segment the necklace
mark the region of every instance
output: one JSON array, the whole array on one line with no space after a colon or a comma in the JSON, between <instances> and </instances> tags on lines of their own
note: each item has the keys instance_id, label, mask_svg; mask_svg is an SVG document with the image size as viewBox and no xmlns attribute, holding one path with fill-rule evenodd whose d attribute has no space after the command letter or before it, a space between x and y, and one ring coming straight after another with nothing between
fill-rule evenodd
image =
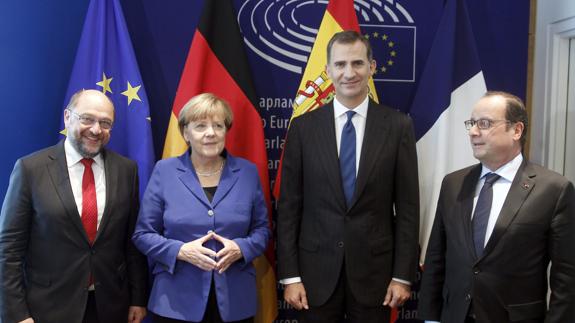
<instances>
[{"instance_id":1,"label":"necklace","mask_svg":"<svg viewBox=\"0 0 575 323\"><path fill-rule=\"evenodd\" d=\"M220 166L217 170L209 172L200 172L196 170L196 174L199 176L205 177L209 177L219 173L222 171L225 161L222 161Z\"/></svg>"}]
</instances>

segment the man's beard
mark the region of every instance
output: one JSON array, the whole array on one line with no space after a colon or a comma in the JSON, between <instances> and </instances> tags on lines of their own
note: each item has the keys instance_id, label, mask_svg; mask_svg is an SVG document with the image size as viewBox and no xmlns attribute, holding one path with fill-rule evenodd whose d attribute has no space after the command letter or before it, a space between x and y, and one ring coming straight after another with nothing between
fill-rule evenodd
<instances>
[{"instance_id":1,"label":"man's beard","mask_svg":"<svg viewBox=\"0 0 575 323\"><path fill-rule=\"evenodd\" d=\"M99 154L102 150L103 149L103 145L102 144L98 150L99 151L93 152L87 151L82 141L77 139L70 136L69 137L70 141L72 145L80 154L82 156L85 158L93 158Z\"/></svg>"}]
</instances>

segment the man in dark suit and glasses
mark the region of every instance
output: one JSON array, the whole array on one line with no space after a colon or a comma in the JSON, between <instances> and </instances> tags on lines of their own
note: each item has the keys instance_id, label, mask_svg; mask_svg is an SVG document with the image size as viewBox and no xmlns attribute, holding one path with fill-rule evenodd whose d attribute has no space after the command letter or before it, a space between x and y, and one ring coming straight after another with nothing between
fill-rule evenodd
<instances>
[{"instance_id":1,"label":"man in dark suit and glasses","mask_svg":"<svg viewBox=\"0 0 575 323\"><path fill-rule=\"evenodd\" d=\"M0 216L0 322L79 323L140 322L146 314L147 292L147 267L145 258L136 250L131 241L139 205L137 167L134 162L104 148L109 141L114 119L114 106L107 96L96 90L83 90L73 95L63 115L68 137L56 145L17 160L12 173Z\"/></svg>"},{"instance_id":2,"label":"man in dark suit and glasses","mask_svg":"<svg viewBox=\"0 0 575 323\"><path fill-rule=\"evenodd\" d=\"M293 120L288 133L284 154L278 213L278 263L280 282L285 285L284 299L300 311L300 322L338 322L346 315L351 322L389 322L389 308L402 305L410 296L410 285L415 279L417 267L419 212L417 161L413 126L409 117L388 107L380 105L369 99L368 81L376 67L369 42L360 34L354 31L344 31L334 35L327 46L328 56L326 70L334 85L336 94L333 102Z\"/></svg>"},{"instance_id":3,"label":"man in dark suit and glasses","mask_svg":"<svg viewBox=\"0 0 575 323\"><path fill-rule=\"evenodd\" d=\"M474 155L481 163L449 174L444 178L426 256L419 300L418 314L421 319L446 323L476 322L480 323L535 322L558 323L575 322L575 218L575 193L572 183L560 175L527 161L522 152L528 127L528 116L523 102L515 96L502 92L488 92L474 107L470 120L465 121ZM548 282L550 287L550 297L548 302ZM550 262L551 266L548 280L548 266Z\"/></svg>"}]
</instances>

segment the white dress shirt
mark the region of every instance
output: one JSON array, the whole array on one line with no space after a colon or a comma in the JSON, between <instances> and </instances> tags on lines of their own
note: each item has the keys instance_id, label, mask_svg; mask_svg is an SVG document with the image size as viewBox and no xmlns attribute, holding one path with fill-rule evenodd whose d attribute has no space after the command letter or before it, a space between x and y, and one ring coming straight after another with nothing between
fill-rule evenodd
<instances>
[{"instance_id":1,"label":"white dress shirt","mask_svg":"<svg viewBox=\"0 0 575 323\"><path fill-rule=\"evenodd\" d=\"M71 144L68 139L66 139L64 145L68 171L71 186L78 211L81 217L82 211L82 181L84 170L84 166L80 161L84 158L80 154ZM104 165L103 159L101 154L99 154L93 158L92 168L94 175L97 203L98 215L97 224L99 228L102 217L106 200L106 187Z\"/></svg>"},{"instance_id":2,"label":"white dress shirt","mask_svg":"<svg viewBox=\"0 0 575 323\"><path fill-rule=\"evenodd\" d=\"M495 173L501 177L492 185L493 194L493 198L488 222L486 230L486 234L484 242L486 246L492 233L514 178L523 160L522 154L520 152L516 157L495 171L491 170L484 165L483 164L479 182L477 184L473 204L472 218L474 213L480 191L485 181L485 175L489 173Z\"/></svg>"},{"instance_id":3,"label":"white dress shirt","mask_svg":"<svg viewBox=\"0 0 575 323\"><path fill-rule=\"evenodd\" d=\"M356 107L352 109L347 108L337 100L337 96L333 101L335 124L335 130L337 146L338 156L339 156L340 151L342 130L347 120L346 112L351 111L357 112L352 116L352 122L354 126L356 134L356 177L359 167L363 138L364 138L369 98L367 95L366 98Z\"/></svg>"}]
</instances>

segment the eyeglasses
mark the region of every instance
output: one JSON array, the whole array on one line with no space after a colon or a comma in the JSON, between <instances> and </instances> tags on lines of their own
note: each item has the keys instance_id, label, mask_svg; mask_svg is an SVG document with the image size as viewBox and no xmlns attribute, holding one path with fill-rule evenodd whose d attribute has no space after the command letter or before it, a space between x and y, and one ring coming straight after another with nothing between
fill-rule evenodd
<instances>
[{"instance_id":1,"label":"eyeglasses","mask_svg":"<svg viewBox=\"0 0 575 323\"><path fill-rule=\"evenodd\" d=\"M69 109L67 109L71 114L78 118L79 122L84 125L89 126L93 126L97 121L99 124L100 128L104 129L105 130L109 130L112 128L113 124L112 120L104 119L98 120L98 119L90 115L81 115Z\"/></svg>"},{"instance_id":2,"label":"eyeglasses","mask_svg":"<svg viewBox=\"0 0 575 323\"><path fill-rule=\"evenodd\" d=\"M499 122L503 122L510 123L510 121L506 120L494 120L483 118L476 120L472 119L464 121L465 128L469 131L473 126L477 125L478 128L482 130L486 130L492 127L497 123Z\"/></svg>"}]
</instances>

